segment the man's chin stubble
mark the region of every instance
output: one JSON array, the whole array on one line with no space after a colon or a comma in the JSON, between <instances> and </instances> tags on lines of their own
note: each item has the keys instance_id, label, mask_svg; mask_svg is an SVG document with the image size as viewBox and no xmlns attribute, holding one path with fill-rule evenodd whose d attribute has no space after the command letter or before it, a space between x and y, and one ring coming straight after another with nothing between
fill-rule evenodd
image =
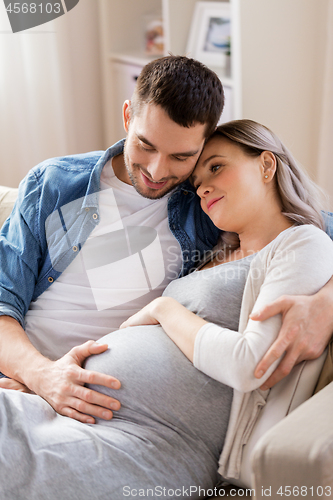
<instances>
[{"instance_id":1,"label":"man's chin stubble","mask_svg":"<svg viewBox=\"0 0 333 500\"><path fill-rule=\"evenodd\" d=\"M165 189L155 190L146 186L145 185L141 187L137 178L133 173L128 167L126 160L125 164L128 175L133 186L140 195L148 199L159 199L163 197L175 188L179 184L184 181L182 181ZM140 172L138 175L140 176ZM146 190L143 189L146 188Z\"/></svg>"}]
</instances>

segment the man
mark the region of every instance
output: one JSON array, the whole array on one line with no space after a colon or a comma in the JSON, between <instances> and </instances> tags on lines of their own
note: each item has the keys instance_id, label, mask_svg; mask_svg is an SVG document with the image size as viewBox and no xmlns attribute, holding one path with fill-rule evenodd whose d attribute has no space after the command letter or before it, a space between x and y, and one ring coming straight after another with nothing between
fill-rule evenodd
<instances>
[{"instance_id":1,"label":"man","mask_svg":"<svg viewBox=\"0 0 333 500\"><path fill-rule=\"evenodd\" d=\"M124 102L123 116L127 139L116 144L107 151L49 160L34 168L21 184L18 200L11 217L4 226L0 243L1 274L0 279L0 369L11 379L2 379L0 387L32 391L43 397L59 413L84 422L93 423L95 417L109 419L120 406L119 401L83 387L87 383L119 388L121 382L112 377L84 370L81 366L89 355L103 352L107 347L87 339L97 339L120 325L122 321L162 292L167 283L179 274L188 272L217 241L218 232L202 211L191 186L186 181L193 169L206 139L214 130L223 108L223 89L216 75L199 63L188 58L170 56L148 64L141 73L131 102ZM298 360L307 355L306 345L302 351L297 347ZM277 354L277 348L268 354L268 364ZM327 344L327 338L322 339L319 351ZM284 351L289 349L283 340ZM268 366L265 359L261 368Z\"/></svg>"},{"instance_id":2,"label":"man","mask_svg":"<svg viewBox=\"0 0 333 500\"><path fill-rule=\"evenodd\" d=\"M223 89L217 75L198 62L184 57L171 56L148 64L142 71L131 103L125 102L123 116L127 136L126 145L122 140L104 153L98 152L46 161L31 171L21 184L18 200L10 219L3 228L0 246L2 269L0 280L1 321L0 370L11 379L2 382L3 387L22 388L17 381L43 397L60 413L85 422L94 421L93 416L112 418L112 409L119 409L119 402L83 387L88 382L120 388L120 382L110 377L85 371L81 367L85 358L93 353L102 352L106 348L91 341L78 347L84 340L97 339L117 327L131 314L162 293L167 283L181 272L187 272L205 252L215 244L218 232L207 217L203 215L192 187L188 184L175 191L190 175L202 150L205 140L215 128L223 108Z\"/></svg>"}]
</instances>

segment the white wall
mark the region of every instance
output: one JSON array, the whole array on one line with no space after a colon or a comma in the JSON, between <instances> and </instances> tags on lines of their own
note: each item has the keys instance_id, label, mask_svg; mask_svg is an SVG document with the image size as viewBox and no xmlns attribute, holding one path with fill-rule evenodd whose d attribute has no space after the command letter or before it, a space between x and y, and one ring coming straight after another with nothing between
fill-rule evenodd
<instances>
[{"instance_id":1,"label":"white wall","mask_svg":"<svg viewBox=\"0 0 333 500\"><path fill-rule=\"evenodd\" d=\"M12 34L4 6L0 4L0 133L1 140L0 157L0 184L16 187L28 170L38 163L50 157L79 153L102 148L103 138L102 105L98 11L98 4L89 0L81 0L77 6L65 15L36 28Z\"/></svg>"},{"instance_id":2,"label":"white wall","mask_svg":"<svg viewBox=\"0 0 333 500\"><path fill-rule=\"evenodd\" d=\"M256 120L273 129L310 173L316 179L323 75L326 38L326 20L329 0L241 0L242 57L243 116Z\"/></svg>"}]
</instances>

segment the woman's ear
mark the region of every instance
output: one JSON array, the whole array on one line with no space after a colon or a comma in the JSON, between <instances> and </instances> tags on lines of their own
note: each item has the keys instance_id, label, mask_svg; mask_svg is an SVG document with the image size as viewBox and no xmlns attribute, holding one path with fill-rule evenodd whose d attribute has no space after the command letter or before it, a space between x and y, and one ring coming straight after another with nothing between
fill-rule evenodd
<instances>
[{"instance_id":1,"label":"woman's ear","mask_svg":"<svg viewBox=\"0 0 333 500\"><path fill-rule=\"evenodd\" d=\"M129 126L131 118L131 102L128 100L126 100L123 105L123 122L124 128L126 132L127 133L129 129Z\"/></svg>"},{"instance_id":2,"label":"woman's ear","mask_svg":"<svg viewBox=\"0 0 333 500\"><path fill-rule=\"evenodd\" d=\"M262 170L263 172L264 182L270 182L273 178L276 171L277 164L275 155L271 152L269 151L265 151L261 153Z\"/></svg>"}]
</instances>

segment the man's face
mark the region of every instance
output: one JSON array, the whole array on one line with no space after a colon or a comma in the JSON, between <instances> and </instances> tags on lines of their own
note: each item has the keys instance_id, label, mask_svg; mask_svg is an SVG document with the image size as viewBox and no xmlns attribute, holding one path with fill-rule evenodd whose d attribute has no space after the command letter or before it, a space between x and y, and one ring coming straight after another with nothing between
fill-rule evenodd
<instances>
[{"instance_id":1,"label":"man's face","mask_svg":"<svg viewBox=\"0 0 333 500\"><path fill-rule=\"evenodd\" d=\"M140 113L131 118L129 104L127 101L124 105L124 122L125 128L128 133L124 150L124 159L126 171L122 179L132 184L140 195L152 199L157 199L162 197L176 186L186 180L193 170L204 144L205 125L198 123L189 128L181 126L174 122L160 106L149 104L143 106Z\"/></svg>"}]
</instances>

